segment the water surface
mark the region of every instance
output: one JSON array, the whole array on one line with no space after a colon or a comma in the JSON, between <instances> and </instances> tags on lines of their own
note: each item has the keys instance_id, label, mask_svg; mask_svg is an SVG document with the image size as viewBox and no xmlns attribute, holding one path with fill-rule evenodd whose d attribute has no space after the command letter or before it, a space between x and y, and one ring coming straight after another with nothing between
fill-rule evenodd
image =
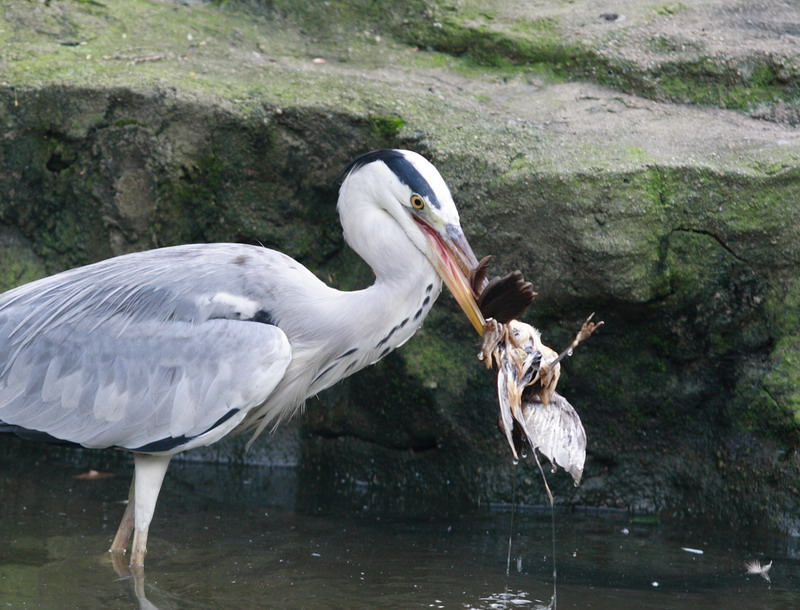
<instances>
[{"instance_id":1,"label":"water surface","mask_svg":"<svg viewBox=\"0 0 800 610\"><path fill-rule=\"evenodd\" d=\"M451 514L406 515L377 510L363 491L357 502L326 499L300 488L292 469L246 468L186 463L173 463L151 529L146 577L137 597L133 579L117 575L106 552L124 507L132 467L124 457L96 451L73 454L25 449L17 440L0 440L0 608L388 608L532 608L552 595L551 518L549 511L498 506ZM558 608L635 609L743 608L800 609L800 538L774 533L696 524L647 522L624 512L557 512ZM745 573L745 560L772 561L771 582ZM92 480L73 478L92 467L113 473L114 477ZM510 572L506 573L511 531Z\"/></svg>"}]
</instances>

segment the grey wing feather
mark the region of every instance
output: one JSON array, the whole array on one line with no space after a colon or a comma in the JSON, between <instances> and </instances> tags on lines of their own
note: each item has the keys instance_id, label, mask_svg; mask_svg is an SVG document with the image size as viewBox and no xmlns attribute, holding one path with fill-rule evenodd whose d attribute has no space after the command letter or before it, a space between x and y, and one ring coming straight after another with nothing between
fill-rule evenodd
<instances>
[{"instance_id":1,"label":"grey wing feather","mask_svg":"<svg viewBox=\"0 0 800 610\"><path fill-rule=\"evenodd\" d=\"M262 403L281 379L291 358L291 350L283 332L271 325L224 320L209 320L203 324L173 323L166 329L156 324L137 324L120 337L102 327L89 334L77 333L66 327L42 337L21 352L0 385L0 420L90 447L116 446L134 449L168 438L192 438L205 432L232 410L246 411Z\"/></svg>"},{"instance_id":2,"label":"grey wing feather","mask_svg":"<svg viewBox=\"0 0 800 610\"><path fill-rule=\"evenodd\" d=\"M262 258L263 271L281 255L267 250L233 245L172 248L127 256L53 276L0 295L0 421L92 447L120 446L135 449L166 438L188 439L206 433L234 411L243 413L263 402L282 378L291 358L291 348L283 332L275 326L248 319L269 305L268 294L249 278L242 257Z\"/></svg>"},{"instance_id":3,"label":"grey wing feather","mask_svg":"<svg viewBox=\"0 0 800 610\"><path fill-rule=\"evenodd\" d=\"M269 274L270 266L285 264L287 257L270 250L235 244L209 244L200 246L181 246L126 255L68 271L19 287L0 296L0 312L5 311L15 315L17 322L5 337L18 349L22 348L42 330L68 323L79 325L89 330L103 324L111 318L124 319L127 324L143 321L165 321L178 320L196 322L215 317L246 317L247 311L235 311L237 307L246 309L256 306L265 295L258 292L259 282L254 280L253 268ZM257 266L238 262L243 260L257 260ZM218 298L221 293L235 298L227 300ZM119 330L124 332L126 325L120 325Z\"/></svg>"},{"instance_id":4,"label":"grey wing feather","mask_svg":"<svg viewBox=\"0 0 800 610\"><path fill-rule=\"evenodd\" d=\"M572 477L576 485L580 483L584 467L586 451L586 435L579 416L575 410L565 398L554 392L550 403L546 405L538 401L523 404L524 431L531 445L554 463L565 469Z\"/></svg>"}]
</instances>

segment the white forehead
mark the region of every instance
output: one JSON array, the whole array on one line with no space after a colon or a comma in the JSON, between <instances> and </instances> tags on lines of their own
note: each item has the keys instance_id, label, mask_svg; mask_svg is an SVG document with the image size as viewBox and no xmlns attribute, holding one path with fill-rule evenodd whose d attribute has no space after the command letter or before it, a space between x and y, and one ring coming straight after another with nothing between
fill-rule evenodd
<instances>
[{"instance_id":1,"label":"white forehead","mask_svg":"<svg viewBox=\"0 0 800 610\"><path fill-rule=\"evenodd\" d=\"M403 206L408 206L411 194L416 193L428 201L428 214L447 224L459 224L459 216L448 187L438 170L426 159L421 155L412 151L391 149L370 152L354 160L343 173L346 177L342 185L343 191L352 186L375 201L386 201L387 191L393 193L398 203Z\"/></svg>"}]
</instances>

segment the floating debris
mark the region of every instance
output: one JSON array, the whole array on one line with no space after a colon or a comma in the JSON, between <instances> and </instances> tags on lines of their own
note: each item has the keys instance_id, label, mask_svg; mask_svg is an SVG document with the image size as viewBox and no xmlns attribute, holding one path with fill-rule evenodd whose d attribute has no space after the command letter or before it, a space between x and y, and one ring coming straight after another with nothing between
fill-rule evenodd
<instances>
[{"instance_id":1,"label":"floating debris","mask_svg":"<svg viewBox=\"0 0 800 610\"><path fill-rule=\"evenodd\" d=\"M95 480L100 479L111 478L115 476L114 473L102 472L95 470L91 469L84 473L72 476L73 478L83 480Z\"/></svg>"},{"instance_id":2,"label":"floating debris","mask_svg":"<svg viewBox=\"0 0 800 610\"><path fill-rule=\"evenodd\" d=\"M681 551L682 550L686 552L699 555L703 555L704 553L703 549L699 549L688 547L681 547Z\"/></svg>"},{"instance_id":3,"label":"floating debris","mask_svg":"<svg viewBox=\"0 0 800 610\"><path fill-rule=\"evenodd\" d=\"M524 591L513 592L507 591L506 592L494 594L487 597L480 598L480 601L489 603L485 607L493 609L507 609L515 607L524 607L533 610L545 607L540 605L530 606L536 602L528 598L529 594Z\"/></svg>"},{"instance_id":4,"label":"floating debris","mask_svg":"<svg viewBox=\"0 0 800 610\"><path fill-rule=\"evenodd\" d=\"M768 582L771 582L771 580L768 573L772 566L772 560L767 564L762 566L759 560L755 559L756 560L749 561L745 563L745 567L748 575L759 575L763 578Z\"/></svg>"}]
</instances>

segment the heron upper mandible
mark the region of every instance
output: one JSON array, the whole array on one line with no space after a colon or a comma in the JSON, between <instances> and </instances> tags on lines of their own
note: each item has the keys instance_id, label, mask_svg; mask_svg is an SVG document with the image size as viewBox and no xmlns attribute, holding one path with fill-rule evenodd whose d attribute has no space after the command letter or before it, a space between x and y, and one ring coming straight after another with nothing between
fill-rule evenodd
<instances>
[{"instance_id":1,"label":"heron upper mandible","mask_svg":"<svg viewBox=\"0 0 800 610\"><path fill-rule=\"evenodd\" d=\"M401 150L378 150L357 158L344 171L337 205L346 241L372 267L376 280L369 288L348 292L329 287L292 258L267 248L236 244L183 245L124 255L35 281L0 295L0 429L26 438L70 443L89 448L120 448L133 452L135 466L129 501L110 550L124 554L133 532L130 565L137 568L144 564L148 531L166 469L173 454L216 442L236 429L252 429L255 435L295 413L309 397L383 357L409 339L419 327L445 283L480 334L485 323L468 280L478 263L461 229L458 212L444 180L432 164L417 153Z\"/></svg>"}]
</instances>

